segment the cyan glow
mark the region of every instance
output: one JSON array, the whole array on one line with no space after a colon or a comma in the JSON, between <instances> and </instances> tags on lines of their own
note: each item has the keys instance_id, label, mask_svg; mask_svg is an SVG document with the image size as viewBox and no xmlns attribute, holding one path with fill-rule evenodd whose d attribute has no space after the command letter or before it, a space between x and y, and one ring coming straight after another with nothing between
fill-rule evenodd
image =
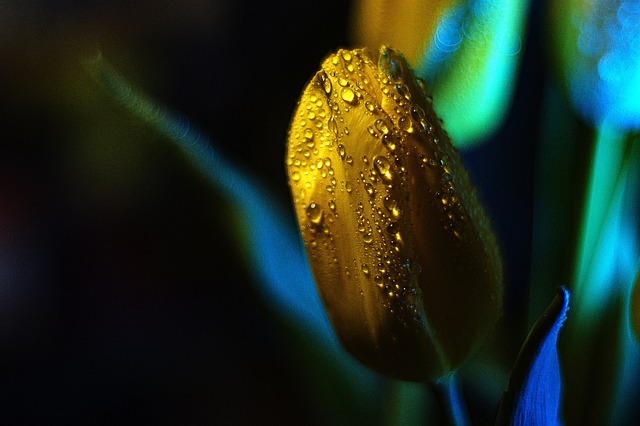
<instances>
[{"instance_id":1,"label":"cyan glow","mask_svg":"<svg viewBox=\"0 0 640 426\"><path fill-rule=\"evenodd\" d=\"M579 315L587 322L596 320L598 314L620 294L620 286L629 286L636 272L636 263L639 256L637 227L639 211L638 200L640 168L638 161L640 153L639 142L635 142L609 127L602 126L598 133L595 153L584 206L583 222L581 228L576 267L573 279L574 295L580 306Z\"/></svg>"},{"instance_id":2,"label":"cyan glow","mask_svg":"<svg viewBox=\"0 0 640 426\"><path fill-rule=\"evenodd\" d=\"M508 110L517 72L524 24L528 2L519 0L477 0L455 6L447 11L440 20L433 39L415 66L417 75L426 80L432 91L435 110L443 120L445 127L457 146L469 145L488 137L500 126Z\"/></svg>"},{"instance_id":3,"label":"cyan glow","mask_svg":"<svg viewBox=\"0 0 640 426\"><path fill-rule=\"evenodd\" d=\"M559 25L570 25L571 30L559 29L567 44L563 53L564 72L573 104L583 117L595 125L605 121L622 129L640 129L640 2L626 0L591 0L590 2L574 1L574 7Z\"/></svg>"}]
</instances>

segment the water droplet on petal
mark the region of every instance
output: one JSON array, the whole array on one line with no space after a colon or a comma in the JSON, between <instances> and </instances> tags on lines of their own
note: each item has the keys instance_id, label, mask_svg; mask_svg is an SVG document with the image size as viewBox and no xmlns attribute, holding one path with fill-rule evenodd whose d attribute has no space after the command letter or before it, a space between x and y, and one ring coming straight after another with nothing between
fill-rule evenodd
<instances>
[{"instance_id":1,"label":"water droplet on petal","mask_svg":"<svg viewBox=\"0 0 640 426\"><path fill-rule=\"evenodd\" d=\"M401 116L398 121L398 126L400 129L405 131L409 133L413 133L414 131L412 120L409 117L405 116Z\"/></svg>"},{"instance_id":2,"label":"water droplet on petal","mask_svg":"<svg viewBox=\"0 0 640 426\"><path fill-rule=\"evenodd\" d=\"M310 128L307 128L303 131L303 135L305 138L310 140L314 138L314 134L312 130Z\"/></svg>"},{"instance_id":3,"label":"water droplet on petal","mask_svg":"<svg viewBox=\"0 0 640 426\"><path fill-rule=\"evenodd\" d=\"M318 225L322 224L323 218L323 211L321 207L315 203L310 203L306 210L307 217L313 225Z\"/></svg>"},{"instance_id":4,"label":"water droplet on petal","mask_svg":"<svg viewBox=\"0 0 640 426\"><path fill-rule=\"evenodd\" d=\"M366 191L369 196L374 196L375 194L375 189L371 183L367 182L364 185Z\"/></svg>"},{"instance_id":5,"label":"water droplet on petal","mask_svg":"<svg viewBox=\"0 0 640 426\"><path fill-rule=\"evenodd\" d=\"M376 119L375 125L376 129L382 133L383 135L387 135L389 132L389 128L385 122L383 120L379 119L377 121Z\"/></svg>"},{"instance_id":6,"label":"water droplet on petal","mask_svg":"<svg viewBox=\"0 0 640 426\"><path fill-rule=\"evenodd\" d=\"M327 95L331 94L332 88L332 84L330 80L324 71L321 71L318 75L319 81L321 86L324 90Z\"/></svg>"},{"instance_id":7,"label":"water droplet on petal","mask_svg":"<svg viewBox=\"0 0 640 426\"><path fill-rule=\"evenodd\" d=\"M375 107L371 102L367 101L366 100L365 105L366 109L370 112L374 112L375 108Z\"/></svg>"},{"instance_id":8,"label":"water droplet on petal","mask_svg":"<svg viewBox=\"0 0 640 426\"><path fill-rule=\"evenodd\" d=\"M337 123L334 116L332 116L329 120L328 126L331 132L337 135L338 134L338 130Z\"/></svg>"},{"instance_id":9,"label":"water droplet on petal","mask_svg":"<svg viewBox=\"0 0 640 426\"><path fill-rule=\"evenodd\" d=\"M382 179L386 183L391 183L392 180L391 165L389 161L386 157L380 156L376 156L374 159L374 166L376 170Z\"/></svg>"},{"instance_id":10,"label":"water droplet on petal","mask_svg":"<svg viewBox=\"0 0 640 426\"><path fill-rule=\"evenodd\" d=\"M382 288L384 284L384 280L382 276L380 275L376 275L374 278L374 282L378 287Z\"/></svg>"},{"instance_id":11,"label":"water droplet on petal","mask_svg":"<svg viewBox=\"0 0 640 426\"><path fill-rule=\"evenodd\" d=\"M387 227L386 230L388 234L394 235L398 233L399 231L399 226L398 222L390 222Z\"/></svg>"},{"instance_id":12,"label":"water droplet on petal","mask_svg":"<svg viewBox=\"0 0 640 426\"><path fill-rule=\"evenodd\" d=\"M395 199L390 196L386 196L383 200L383 204L392 215L393 217L397 217L400 215L400 211L398 207L397 202Z\"/></svg>"},{"instance_id":13,"label":"water droplet on petal","mask_svg":"<svg viewBox=\"0 0 640 426\"><path fill-rule=\"evenodd\" d=\"M357 102L357 98L353 90L347 87L346 87L342 89L341 94L341 98L346 102L350 104L354 104Z\"/></svg>"}]
</instances>

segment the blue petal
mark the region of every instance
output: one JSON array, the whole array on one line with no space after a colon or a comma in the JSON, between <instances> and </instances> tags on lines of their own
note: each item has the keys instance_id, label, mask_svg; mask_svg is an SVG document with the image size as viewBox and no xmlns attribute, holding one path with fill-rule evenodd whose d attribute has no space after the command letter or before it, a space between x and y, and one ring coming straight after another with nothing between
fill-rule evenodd
<instances>
[{"instance_id":1,"label":"blue petal","mask_svg":"<svg viewBox=\"0 0 640 426\"><path fill-rule=\"evenodd\" d=\"M564 288L559 288L558 293L541 317L532 328L518 356L509 381L509 389L504 393L496 424L500 425L560 425L559 411L562 383L556 345L559 331L565 321L569 305L569 291Z\"/></svg>"}]
</instances>

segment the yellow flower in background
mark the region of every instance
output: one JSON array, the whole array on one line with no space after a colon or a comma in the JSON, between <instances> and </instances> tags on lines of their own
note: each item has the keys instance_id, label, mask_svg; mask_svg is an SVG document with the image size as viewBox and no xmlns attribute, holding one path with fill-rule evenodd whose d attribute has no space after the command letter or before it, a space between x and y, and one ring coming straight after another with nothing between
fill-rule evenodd
<instances>
[{"instance_id":1,"label":"yellow flower in background","mask_svg":"<svg viewBox=\"0 0 640 426\"><path fill-rule=\"evenodd\" d=\"M504 122L509 110L518 74L529 3L527 0L410 0L399 2L384 0L359 0L354 9L352 37L356 46L377 49L384 44L393 46L403 52L418 77L424 79L430 86L436 112L444 121L453 142L458 147L466 147L485 141L497 132Z\"/></svg>"},{"instance_id":2,"label":"yellow flower in background","mask_svg":"<svg viewBox=\"0 0 640 426\"><path fill-rule=\"evenodd\" d=\"M434 33L440 19L446 10L461 2L448 0L414 1L361 0L355 2L351 37L356 45L376 49L385 44L391 44L405 55L409 63L415 64L423 54L425 46Z\"/></svg>"},{"instance_id":3,"label":"yellow flower in background","mask_svg":"<svg viewBox=\"0 0 640 426\"><path fill-rule=\"evenodd\" d=\"M333 325L346 349L365 364L380 372L408 380L419 381L436 378L451 372L467 359L481 343L500 315L502 286L501 263L493 233L457 154L434 112L423 81L416 78L403 56L391 48L383 47L377 62L367 50L341 50L326 59L303 93L291 123L286 162L296 213L318 289Z\"/></svg>"}]
</instances>

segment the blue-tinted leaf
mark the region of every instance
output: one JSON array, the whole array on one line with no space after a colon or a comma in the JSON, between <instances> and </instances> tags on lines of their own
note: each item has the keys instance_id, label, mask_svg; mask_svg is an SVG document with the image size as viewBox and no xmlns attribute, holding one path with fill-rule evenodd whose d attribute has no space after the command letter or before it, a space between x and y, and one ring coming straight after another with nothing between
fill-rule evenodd
<instances>
[{"instance_id":1,"label":"blue-tinted leaf","mask_svg":"<svg viewBox=\"0 0 640 426\"><path fill-rule=\"evenodd\" d=\"M180 114L156 103L121 77L99 54L95 59L85 63L89 72L115 100L140 119L154 127L177 144L193 164L234 207L234 213L240 220L244 233L244 241L241 242L259 286L258 290L265 301L278 314L313 340L317 355L327 358L342 382L341 385L358 394L353 398L365 404L374 396L376 376L345 353L331 327L318 295L297 228L293 218L274 202L274 198L255 178L235 167L219 153L201 131Z\"/></svg>"},{"instance_id":2,"label":"blue-tinted leaf","mask_svg":"<svg viewBox=\"0 0 640 426\"><path fill-rule=\"evenodd\" d=\"M640 344L640 269L636 276L634 287L632 293L630 308L630 318L631 328L633 331L636 339Z\"/></svg>"},{"instance_id":3,"label":"blue-tinted leaf","mask_svg":"<svg viewBox=\"0 0 640 426\"><path fill-rule=\"evenodd\" d=\"M564 322L569 306L569 291L564 288L559 288L557 295L536 323L532 328L519 354L511 374L508 390L504 393L496 423L498 425L554 425L561 424L559 417L559 407L562 383L556 346L558 333Z\"/></svg>"},{"instance_id":4,"label":"blue-tinted leaf","mask_svg":"<svg viewBox=\"0 0 640 426\"><path fill-rule=\"evenodd\" d=\"M273 200L268 191L259 184L257 180L239 170L222 157L200 130L180 114L158 105L132 86L112 69L102 58L98 57L89 64L90 71L114 98L118 102L141 119L159 130L166 136L177 143L194 165L234 206L241 219L246 234L249 262L259 279L267 283L262 289L263 295L294 318L308 325L321 339L332 340L333 334L315 289L312 276L294 223Z\"/></svg>"}]
</instances>

